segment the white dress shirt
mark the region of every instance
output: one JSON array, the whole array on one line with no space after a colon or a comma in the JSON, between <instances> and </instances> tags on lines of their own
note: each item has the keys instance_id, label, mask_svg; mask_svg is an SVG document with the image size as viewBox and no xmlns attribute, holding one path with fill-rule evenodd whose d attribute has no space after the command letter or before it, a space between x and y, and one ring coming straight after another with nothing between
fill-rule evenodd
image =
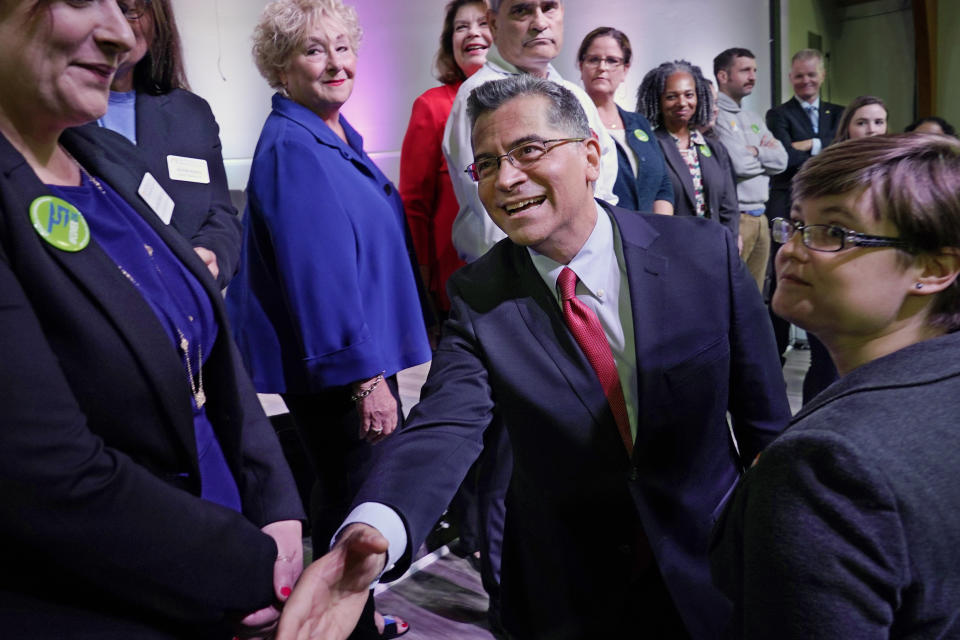
<instances>
[{"instance_id":1,"label":"white dress shirt","mask_svg":"<svg viewBox=\"0 0 960 640\"><path fill-rule=\"evenodd\" d=\"M474 161L472 142L472 130L466 108L467 99L474 88L487 82L525 73L502 58L492 45L488 51L486 63L462 84L457 94L445 127L442 147L460 209L453 224L452 241L460 257L469 263L480 257L505 236L488 215L479 198L477 185L465 172L465 168ZM547 66L547 79L566 87L577 97L587 116L591 129L597 136L601 151L601 171L595 186L595 196L611 204L618 203L613 188L617 178L618 160L615 144L603 125L596 107L587 94L578 86L563 79L551 64Z\"/></svg>"},{"instance_id":2,"label":"white dress shirt","mask_svg":"<svg viewBox=\"0 0 960 640\"><path fill-rule=\"evenodd\" d=\"M562 302L557 282L560 272L566 266L579 276L576 291L578 299L596 314L607 337L616 365L624 395L632 439L636 439L638 394L633 316L620 235L614 232L614 226L606 211L597 204L598 218L593 231L577 255L565 266L528 248L535 268L555 296L562 313Z\"/></svg>"}]
</instances>

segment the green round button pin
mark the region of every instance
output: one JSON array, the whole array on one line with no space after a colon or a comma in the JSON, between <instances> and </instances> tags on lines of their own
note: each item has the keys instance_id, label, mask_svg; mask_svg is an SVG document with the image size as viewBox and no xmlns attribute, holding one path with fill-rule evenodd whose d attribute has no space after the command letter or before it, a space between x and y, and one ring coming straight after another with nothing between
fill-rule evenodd
<instances>
[{"instance_id":1,"label":"green round button pin","mask_svg":"<svg viewBox=\"0 0 960 640\"><path fill-rule=\"evenodd\" d=\"M754 133L759 133L760 129L758 125L756 124L752 124L751 127Z\"/></svg>"},{"instance_id":2,"label":"green round button pin","mask_svg":"<svg viewBox=\"0 0 960 640\"><path fill-rule=\"evenodd\" d=\"M34 228L40 237L56 248L68 252L77 252L83 249L90 243L90 231L88 223L78 209L68 202L53 196L41 196L33 201L30 206L30 217Z\"/></svg>"},{"instance_id":3,"label":"green round button pin","mask_svg":"<svg viewBox=\"0 0 960 640\"><path fill-rule=\"evenodd\" d=\"M641 129L634 130L635 137L639 140L643 142L649 142L649 137L647 133Z\"/></svg>"},{"instance_id":4,"label":"green round button pin","mask_svg":"<svg viewBox=\"0 0 960 640\"><path fill-rule=\"evenodd\" d=\"M700 145L699 149L701 154L708 158L712 156L712 152L708 146L704 144Z\"/></svg>"}]
</instances>

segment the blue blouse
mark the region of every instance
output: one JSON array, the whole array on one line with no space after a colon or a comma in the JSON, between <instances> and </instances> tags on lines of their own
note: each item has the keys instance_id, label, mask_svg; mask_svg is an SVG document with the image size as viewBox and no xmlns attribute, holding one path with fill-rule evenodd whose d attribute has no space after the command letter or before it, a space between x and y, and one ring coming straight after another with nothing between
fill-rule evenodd
<instances>
[{"instance_id":1,"label":"blue blouse","mask_svg":"<svg viewBox=\"0 0 960 640\"><path fill-rule=\"evenodd\" d=\"M124 92L110 91L108 110L98 121L99 125L120 133L135 145L137 144L136 125L136 90Z\"/></svg>"},{"instance_id":2,"label":"blue blouse","mask_svg":"<svg viewBox=\"0 0 960 640\"><path fill-rule=\"evenodd\" d=\"M96 185L85 176L82 185L78 187L47 185L51 193L69 202L81 212L89 225L92 237L135 286L153 311L181 359L185 356L178 346L184 337L189 345L187 353L193 380L188 380L187 365L184 361L184 384L198 385L201 363L211 351L218 335L218 328L210 301L202 286L145 220L105 182L98 180ZM201 482L201 497L240 512L241 508L239 491L204 407L199 407L190 393Z\"/></svg>"},{"instance_id":3,"label":"blue blouse","mask_svg":"<svg viewBox=\"0 0 960 640\"><path fill-rule=\"evenodd\" d=\"M227 291L227 306L236 341L258 391L307 393L341 386L426 362L431 357L414 269L414 262L401 199L395 188L363 150L363 139L341 114L340 119L348 141L344 143L316 113L276 93L254 155L249 183L240 271Z\"/></svg>"}]
</instances>

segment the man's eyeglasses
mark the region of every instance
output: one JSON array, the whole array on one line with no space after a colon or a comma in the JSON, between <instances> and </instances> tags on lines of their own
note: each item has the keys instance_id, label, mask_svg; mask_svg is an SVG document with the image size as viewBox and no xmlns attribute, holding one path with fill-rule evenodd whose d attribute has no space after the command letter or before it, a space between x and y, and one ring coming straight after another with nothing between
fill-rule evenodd
<instances>
[{"instance_id":1,"label":"man's eyeglasses","mask_svg":"<svg viewBox=\"0 0 960 640\"><path fill-rule=\"evenodd\" d=\"M150 4L150 0L117 0L118 7L126 19L131 22L140 19L145 13L147 8Z\"/></svg>"},{"instance_id":2,"label":"man's eyeglasses","mask_svg":"<svg viewBox=\"0 0 960 640\"><path fill-rule=\"evenodd\" d=\"M849 247L893 247L908 251L910 250L909 244L905 241L898 238L870 235L861 233L836 225L805 225L799 221L782 218L776 218L771 221L772 238L778 243L786 244L796 232L800 232L802 243L808 248L816 251L827 252L837 252Z\"/></svg>"},{"instance_id":3,"label":"man's eyeglasses","mask_svg":"<svg viewBox=\"0 0 960 640\"><path fill-rule=\"evenodd\" d=\"M467 166L465 171L473 181L478 182L489 179L496 175L500 168L502 159L507 158L514 167L520 170L525 170L531 167L547 153L558 146L571 142L582 142L587 138L581 137L543 140L532 140L524 142L514 147L502 155L483 158Z\"/></svg>"},{"instance_id":4,"label":"man's eyeglasses","mask_svg":"<svg viewBox=\"0 0 960 640\"><path fill-rule=\"evenodd\" d=\"M624 59L620 57L613 57L589 56L584 59L582 64L591 67L599 67L602 63L606 63L607 67L612 68L618 67L624 63Z\"/></svg>"}]
</instances>

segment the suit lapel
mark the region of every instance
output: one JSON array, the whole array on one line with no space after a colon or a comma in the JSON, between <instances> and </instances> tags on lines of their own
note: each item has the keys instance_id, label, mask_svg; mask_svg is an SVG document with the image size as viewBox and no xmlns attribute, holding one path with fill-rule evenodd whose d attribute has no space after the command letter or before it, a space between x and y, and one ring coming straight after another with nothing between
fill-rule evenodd
<instances>
[{"instance_id":1,"label":"suit lapel","mask_svg":"<svg viewBox=\"0 0 960 640\"><path fill-rule=\"evenodd\" d=\"M636 356L638 399L637 415L638 425L635 451L644 448L644 435L652 430L642 428L655 416L649 416L649 407L644 407L644 399L661 397L661 377L658 364L664 360L658 351L669 347L669 341L664 334L673 321L666 315L666 295L664 279L668 265L667 258L649 250L649 246L658 235L641 217L613 208L614 218L620 234L631 303Z\"/></svg>"},{"instance_id":2,"label":"suit lapel","mask_svg":"<svg viewBox=\"0 0 960 640\"><path fill-rule=\"evenodd\" d=\"M606 401L606 397L595 372L578 344L567 327L556 299L536 270L525 247L513 246L513 256L518 276L518 285L523 294L513 296L519 312L532 336L541 346L568 382L572 391L578 396L596 422L603 424L606 419L613 426L613 418Z\"/></svg>"},{"instance_id":3,"label":"suit lapel","mask_svg":"<svg viewBox=\"0 0 960 640\"><path fill-rule=\"evenodd\" d=\"M197 459L192 413L189 400L189 384L183 369L183 363L152 310L139 292L121 273L113 261L94 241L84 250L73 254L49 248L52 254L100 304L139 361L157 394L158 400L192 459ZM109 158L93 145L76 146L76 139L68 132L62 139L62 143L90 172L106 182L150 224L178 257L203 284L208 294L216 295L209 275L198 271L196 263L202 264L185 243L161 222L136 193L142 177L133 169Z\"/></svg>"},{"instance_id":4,"label":"suit lapel","mask_svg":"<svg viewBox=\"0 0 960 640\"><path fill-rule=\"evenodd\" d=\"M660 128L654 132L660 142L665 157L670 168L678 178L681 183L691 211L696 213L696 199L690 170L680 153L673 139L665 129Z\"/></svg>"},{"instance_id":5,"label":"suit lapel","mask_svg":"<svg viewBox=\"0 0 960 640\"><path fill-rule=\"evenodd\" d=\"M647 248L658 235L637 213L613 208L614 217L621 240L631 301L637 368L638 402L638 421L637 450L643 447L645 430L641 427L650 419L643 405L644 398L655 398L661 395L661 377L657 363L664 361L658 350L670 347L664 333L671 324L665 306L666 294L663 276L667 270L667 259ZM594 371L567 327L555 298L533 266L526 249L514 246L513 253L521 295L513 296L519 312L532 336L553 361L598 424L609 424L611 429L616 429L602 389Z\"/></svg>"},{"instance_id":6,"label":"suit lapel","mask_svg":"<svg viewBox=\"0 0 960 640\"><path fill-rule=\"evenodd\" d=\"M644 157L646 155L641 145L648 144L653 140L643 143L634 135L634 131L640 130L640 126L630 113L618 107L619 112L624 123L624 128L626 133L625 138L627 144L634 152L638 158Z\"/></svg>"},{"instance_id":7,"label":"suit lapel","mask_svg":"<svg viewBox=\"0 0 960 640\"><path fill-rule=\"evenodd\" d=\"M835 122L835 107L830 103L824 102L821 98L819 113L819 134L824 147L828 145L832 142L836 127Z\"/></svg>"},{"instance_id":8,"label":"suit lapel","mask_svg":"<svg viewBox=\"0 0 960 640\"><path fill-rule=\"evenodd\" d=\"M707 144L711 151L711 155L707 156L698 150L698 154L702 176L702 182L707 208L707 215L711 218L719 221L719 196L718 189L709 189L710 185L721 185L726 177L722 175L722 168L716 156L716 150L708 141Z\"/></svg>"}]
</instances>

